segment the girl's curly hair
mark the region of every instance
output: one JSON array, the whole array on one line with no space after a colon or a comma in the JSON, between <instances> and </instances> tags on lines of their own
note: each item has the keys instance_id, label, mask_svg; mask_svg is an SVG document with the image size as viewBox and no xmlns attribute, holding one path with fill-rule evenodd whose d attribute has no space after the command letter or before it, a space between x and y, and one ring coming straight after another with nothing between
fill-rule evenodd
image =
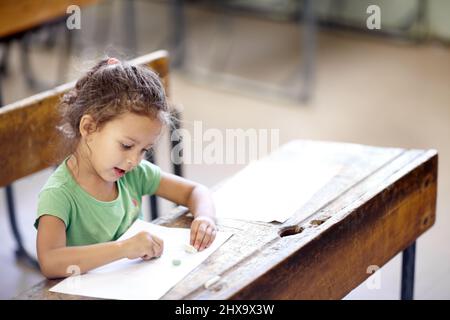
<instances>
[{"instance_id":1,"label":"girl's curly hair","mask_svg":"<svg viewBox=\"0 0 450 320\"><path fill-rule=\"evenodd\" d=\"M138 66L133 66L125 62L119 62L112 64L108 64L109 57L99 62L77 81L75 87L64 95L60 101L59 108L62 118L61 125L58 127L66 137L76 142L80 137L79 127L82 116L89 113L94 119L98 127L126 112L130 112L160 120L162 124L168 125L172 122L164 88L157 74L146 67Z\"/></svg>"}]
</instances>

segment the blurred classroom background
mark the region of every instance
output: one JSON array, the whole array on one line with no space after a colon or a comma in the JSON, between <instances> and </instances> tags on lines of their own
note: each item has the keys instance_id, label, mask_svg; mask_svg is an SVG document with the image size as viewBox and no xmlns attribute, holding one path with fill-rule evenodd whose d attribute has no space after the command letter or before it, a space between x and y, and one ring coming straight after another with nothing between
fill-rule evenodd
<instances>
[{"instance_id":1,"label":"blurred classroom background","mask_svg":"<svg viewBox=\"0 0 450 320\"><path fill-rule=\"evenodd\" d=\"M1 0L0 8L0 62L1 103L5 105L77 78L97 60L107 55L127 60L160 49L167 49L171 55L170 88L171 101L182 111L183 129L193 130L194 121L202 121L203 129L216 128L222 131L235 128L280 129L280 144L296 139L306 139L348 142L379 146L424 149L433 148L439 151L439 182L436 224L418 240L416 258L415 299L450 299L450 251L448 231L450 227L450 138L450 2L443 0L370 0L320 0L316 1L276 0L190 0L126 0L78 1L81 9L80 29L68 30L66 23L70 13L46 23L39 28L18 34L4 32L4 27L27 16L39 16L52 1ZM0 200L0 299L10 299L43 279L38 271L15 259L15 243L8 218L5 191L1 188ZM34 256L36 231L33 226L38 192L53 170L48 169L14 183L14 192L18 222L25 248ZM350 293L345 299L399 299L401 255L399 255L378 271L382 285L376 290L364 283ZM227 165L185 164L184 175L211 187L241 169L244 165ZM156 152L156 161L164 170L170 170L169 149L163 139ZM373 14L366 9L372 4L380 7L381 29L368 29L367 19ZM171 209L171 204L160 201L162 214Z\"/></svg>"}]
</instances>

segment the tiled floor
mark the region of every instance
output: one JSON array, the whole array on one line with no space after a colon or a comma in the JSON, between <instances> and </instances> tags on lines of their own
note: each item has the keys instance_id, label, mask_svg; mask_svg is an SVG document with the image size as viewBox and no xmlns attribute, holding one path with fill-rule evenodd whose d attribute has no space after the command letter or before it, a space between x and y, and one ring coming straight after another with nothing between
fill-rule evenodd
<instances>
[{"instance_id":1,"label":"tiled floor","mask_svg":"<svg viewBox=\"0 0 450 320\"><path fill-rule=\"evenodd\" d=\"M448 229L450 225L449 211L450 169L450 49L439 44L418 46L359 35L338 32L322 31L319 35L314 99L308 105L280 97L261 95L249 87L231 87L225 82L218 83L195 78L188 72L172 71L172 94L174 101L183 107L184 127L192 131L194 121L202 121L204 128L249 128L264 129L279 128L281 143L300 138L352 142L373 145L412 148L436 148L439 152L439 189L436 225L418 241L416 272L416 299L450 299L450 254ZM213 13L195 9L188 9L188 64L244 77L294 90L301 86L298 76L300 56L299 33L297 25L243 17L233 17L223 20ZM0 201L0 298L10 298L42 279L38 272L16 265L12 252L13 244L8 227L3 194ZM36 194L51 172L45 171L14 184L21 225L28 249L34 251L35 232L32 225L36 203ZM139 2L138 27L139 53L145 53L164 46L165 29L161 29L151 40L148 32L161 25L168 12L163 4ZM400 257L398 256L380 270L381 288L372 291L364 283L348 295L346 299L397 299L399 295L400 273ZM186 165L186 176L211 186L238 170L240 165ZM11 75L4 83L5 101L10 102L31 94L24 86L17 57L13 54L11 62ZM32 55L37 75L50 82L55 54L36 49ZM71 59L69 78L74 78L81 70L85 56L92 57L101 54L105 50L93 47L87 35L82 42L86 49ZM150 14L156 16L150 25L142 18ZM164 169L167 159L160 155L159 160ZM167 146L161 146L160 154L167 154Z\"/></svg>"}]
</instances>

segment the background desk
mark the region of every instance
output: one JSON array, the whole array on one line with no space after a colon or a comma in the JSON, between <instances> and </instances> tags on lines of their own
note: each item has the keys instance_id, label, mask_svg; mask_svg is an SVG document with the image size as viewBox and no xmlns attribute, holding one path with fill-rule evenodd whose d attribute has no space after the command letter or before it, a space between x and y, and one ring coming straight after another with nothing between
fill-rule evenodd
<instances>
[{"instance_id":1,"label":"background desk","mask_svg":"<svg viewBox=\"0 0 450 320\"><path fill-rule=\"evenodd\" d=\"M165 295L162 299L341 299L370 275L368 268L383 265L397 254L404 250L402 285L402 298L412 298L413 288L415 240L434 224L435 218L438 155L435 150L410 150L387 148L378 148L351 144L305 141L296 141L286 150L286 157L293 152L306 156L324 150L331 155L334 163L343 166L342 170L305 205L284 224L251 222L225 219L219 219L219 228L234 232L233 237ZM52 293L47 290L58 282L46 280L20 295L17 299L78 299L82 297ZM168 216L157 219L155 223L175 227L189 227L191 219L180 210ZM217 273L222 279L207 290L202 285ZM305 211L311 214L306 219L298 217L304 217Z\"/></svg>"}]
</instances>

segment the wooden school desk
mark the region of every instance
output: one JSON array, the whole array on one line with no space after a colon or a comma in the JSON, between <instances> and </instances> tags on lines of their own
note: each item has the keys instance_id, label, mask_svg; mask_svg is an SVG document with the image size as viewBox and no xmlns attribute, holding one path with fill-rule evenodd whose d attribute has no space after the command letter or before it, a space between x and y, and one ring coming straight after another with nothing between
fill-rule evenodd
<instances>
[{"instance_id":1,"label":"wooden school desk","mask_svg":"<svg viewBox=\"0 0 450 320\"><path fill-rule=\"evenodd\" d=\"M286 159L293 154L309 155L324 149L331 154L332 161L343 169L333 178L284 224L218 219L220 230L231 231L235 234L203 263L162 297L164 299L341 299L370 276L369 266L382 266L403 250L402 289L401 298L413 299L415 240L435 223L438 156L436 150L412 150L374 147L351 144L307 141L296 141L289 144L283 155ZM52 293L47 290L60 280L45 280L16 298L20 299L87 299L82 297ZM180 210L166 217L159 218L154 222L167 226L189 228L191 219ZM204 282L219 274L222 278L208 289L203 288Z\"/></svg>"}]
</instances>

